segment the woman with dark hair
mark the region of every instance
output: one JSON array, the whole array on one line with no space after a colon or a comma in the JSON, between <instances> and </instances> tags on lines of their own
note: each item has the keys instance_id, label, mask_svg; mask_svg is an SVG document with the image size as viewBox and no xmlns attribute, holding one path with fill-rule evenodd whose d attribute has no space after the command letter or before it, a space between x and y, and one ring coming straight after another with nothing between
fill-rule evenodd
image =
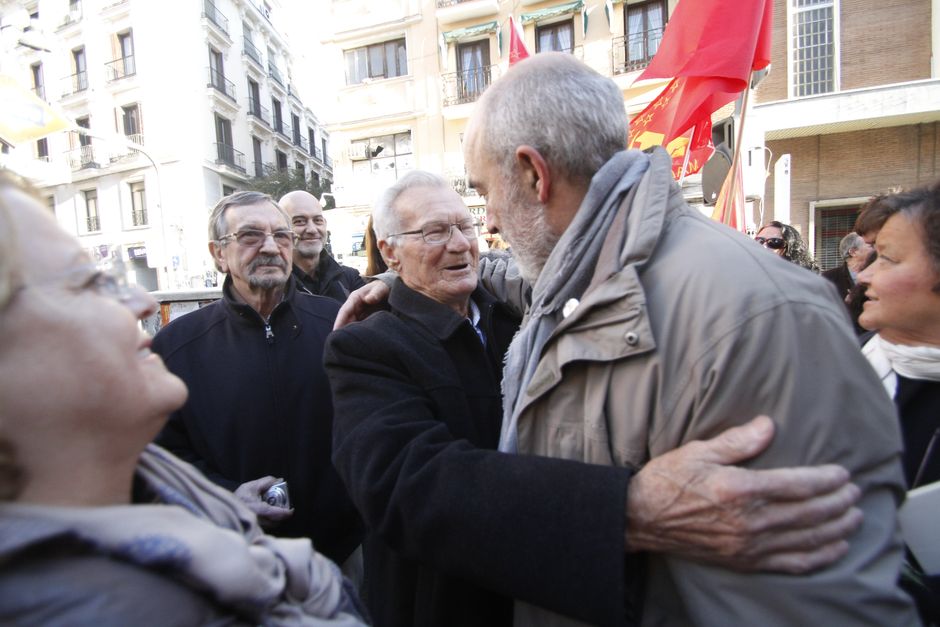
<instances>
[{"instance_id":1,"label":"woman with dark hair","mask_svg":"<svg viewBox=\"0 0 940 627\"><path fill-rule=\"evenodd\" d=\"M858 323L875 333L862 349L897 405L904 445L903 464L909 488L940 481L940 335L940 181L931 186L874 198L864 209L864 220L877 234L875 240L876 260L858 275L858 283L864 287L866 298ZM925 578L926 587L908 588L913 593L926 622L940 622L940 577Z\"/></svg>"},{"instance_id":2,"label":"woman with dark hair","mask_svg":"<svg viewBox=\"0 0 940 627\"><path fill-rule=\"evenodd\" d=\"M156 301L111 268L96 266L76 239L63 231L42 204L14 177L0 170L0 591L0 623L23 625L362 625L356 601L335 564L315 552L309 539L280 539L265 534L253 513L229 492L213 484L197 470L151 442L171 413L185 402L188 392L182 381L168 371L137 323L156 311Z\"/></svg>"},{"instance_id":3,"label":"woman with dark hair","mask_svg":"<svg viewBox=\"0 0 940 627\"><path fill-rule=\"evenodd\" d=\"M775 220L770 222L760 229L755 239L759 244L791 262L818 273L819 269L815 261L808 251L798 231L790 225Z\"/></svg>"}]
</instances>

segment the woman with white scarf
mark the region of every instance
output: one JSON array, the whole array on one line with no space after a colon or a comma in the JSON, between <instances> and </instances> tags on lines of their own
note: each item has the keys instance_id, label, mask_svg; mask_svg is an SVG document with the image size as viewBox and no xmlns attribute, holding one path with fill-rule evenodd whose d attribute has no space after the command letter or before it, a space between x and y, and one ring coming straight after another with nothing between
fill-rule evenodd
<instances>
[{"instance_id":1,"label":"woman with white scarf","mask_svg":"<svg viewBox=\"0 0 940 627\"><path fill-rule=\"evenodd\" d=\"M868 300L858 320L862 326L877 333L863 346L863 351L881 378L885 388L897 405L904 444L903 464L910 489L940 480L940 335L940 181L929 187L873 198L863 210L867 222L879 227L875 243L877 259L857 276ZM930 577L928 583L933 592L924 597L915 594L920 609L935 621L940 620L940 577Z\"/></svg>"},{"instance_id":2,"label":"woman with white scarf","mask_svg":"<svg viewBox=\"0 0 940 627\"><path fill-rule=\"evenodd\" d=\"M0 591L0 623L23 625L362 625L358 602L334 563L316 553L308 539L278 539L263 533L254 514L229 493L208 481L196 469L149 442L187 397L186 386L166 369L137 323L155 312L156 302L145 292L126 283L122 272L93 263L88 253L14 176L0 169Z\"/></svg>"}]
</instances>

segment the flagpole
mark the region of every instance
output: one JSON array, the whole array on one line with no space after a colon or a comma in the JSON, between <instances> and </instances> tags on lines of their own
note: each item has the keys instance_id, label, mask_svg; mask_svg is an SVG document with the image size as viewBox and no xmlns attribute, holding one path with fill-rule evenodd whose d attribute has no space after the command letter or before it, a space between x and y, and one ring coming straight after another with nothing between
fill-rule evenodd
<instances>
[{"instance_id":1,"label":"flagpole","mask_svg":"<svg viewBox=\"0 0 940 627\"><path fill-rule=\"evenodd\" d=\"M687 145L682 166L680 171L680 175L678 182L680 188L685 177L691 153L692 142L695 137L695 135L697 124L692 126L689 141Z\"/></svg>"},{"instance_id":2,"label":"flagpole","mask_svg":"<svg viewBox=\"0 0 940 627\"><path fill-rule=\"evenodd\" d=\"M746 114L749 95L751 88L751 81L754 71L750 71L748 77L747 84L743 94L741 114L739 119L737 136L734 149L730 172L731 176L727 197L730 208L734 210L735 188L737 180L736 171L740 158L740 151L743 138L743 131ZM730 212L726 211L722 217L723 223L728 224L728 217ZM742 207L742 213L746 208Z\"/></svg>"}]
</instances>

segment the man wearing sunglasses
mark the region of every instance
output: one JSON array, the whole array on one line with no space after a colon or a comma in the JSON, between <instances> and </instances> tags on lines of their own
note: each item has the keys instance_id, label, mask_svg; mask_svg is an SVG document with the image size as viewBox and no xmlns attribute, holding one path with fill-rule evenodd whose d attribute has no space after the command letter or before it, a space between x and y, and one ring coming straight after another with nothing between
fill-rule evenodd
<instances>
[{"instance_id":1,"label":"man wearing sunglasses","mask_svg":"<svg viewBox=\"0 0 940 627\"><path fill-rule=\"evenodd\" d=\"M198 467L211 480L232 491L256 513L262 525L276 536L310 537L319 551L341 564L360 542L360 521L330 461L333 414L329 386L320 358L339 305L335 301L299 291L291 275L292 254L296 239L288 214L268 196L257 192L237 192L221 199L209 216L209 249L218 271L226 273L221 300L172 321L154 337L152 350L162 356L169 370L184 380L190 390L187 403L172 415L156 442ZM265 492L281 480L286 482L288 503L265 499Z\"/></svg>"}]
</instances>

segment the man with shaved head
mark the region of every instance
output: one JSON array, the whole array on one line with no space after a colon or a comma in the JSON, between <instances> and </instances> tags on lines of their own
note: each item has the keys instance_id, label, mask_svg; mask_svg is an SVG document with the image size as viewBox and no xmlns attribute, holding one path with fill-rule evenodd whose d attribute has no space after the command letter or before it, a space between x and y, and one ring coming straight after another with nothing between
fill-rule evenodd
<instances>
[{"instance_id":1,"label":"man with shaved head","mask_svg":"<svg viewBox=\"0 0 940 627\"><path fill-rule=\"evenodd\" d=\"M327 223L321 204L315 196L303 190L296 190L285 194L278 203L291 217L292 228L298 237L293 253L293 265L292 274L310 293L331 298L341 303L345 301L350 292L365 284L356 269L342 266L333 259L325 248L328 236Z\"/></svg>"}]
</instances>

